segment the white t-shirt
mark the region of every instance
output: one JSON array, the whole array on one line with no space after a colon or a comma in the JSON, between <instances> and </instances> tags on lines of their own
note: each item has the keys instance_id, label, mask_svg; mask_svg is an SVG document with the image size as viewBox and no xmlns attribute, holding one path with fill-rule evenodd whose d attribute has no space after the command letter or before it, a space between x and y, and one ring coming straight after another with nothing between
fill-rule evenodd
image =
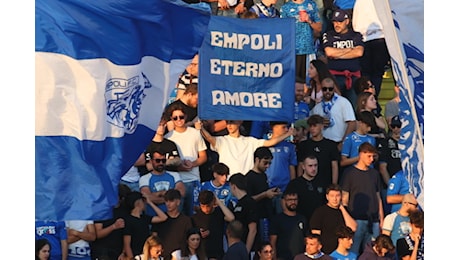
<instances>
[{"instance_id":1,"label":"white t-shirt","mask_svg":"<svg viewBox=\"0 0 460 260\"><path fill-rule=\"evenodd\" d=\"M68 255L69 259L74 259L79 258L86 259L90 259L90 247L89 242L82 239L68 245L69 252ZM71 228L78 231L83 231L88 224L92 224L95 223L91 220L69 220L64 222L66 223L66 229Z\"/></svg>"},{"instance_id":2,"label":"white t-shirt","mask_svg":"<svg viewBox=\"0 0 460 260\"><path fill-rule=\"evenodd\" d=\"M164 137L176 143L179 153L181 160L186 160L195 161L198 157L198 153L207 149L207 147L201 135L199 130L188 126L185 132L181 133L173 130L167 133ZM193 167L191 171L187 172L178 172L182 179L184 183L195 181L200 181L199 166Z\"/></svg>"},{"instance_id":3,"label":"white t-shirt","mask_svg":"<svg viewBox=\"0 0 460 260\"><path fill-rule=\"evenodd\" d=\"M244 175L253 168L254 158L254 153L257 148L263 146L265 139L259 139L249 136L240 136L237 138L227 135L223 136L219 136L215 137L216 141L215 147L210 148L215 151L219 154L219 162L226 164L230 168L230 173L228 177L238 172Z\"/></svg>"},{"instance_id":4,"label":"white t-shirt","mask_svg":"<svg viewBox=\"0 0 460 260\"><path fill-rule=\"evenodd\" d=\"M337 98L332 107L330 113L332 118L334 122L334 125L323 130L323 136L328 139L332 140L336 142L341 142L347 127L347 121L356 121L354 110L350 102L344 97L334 94ZM323 109L322 103L317 103L310 113L310 115L316 114L324 117L325 113Z\"/></svg>"}]
</instances>

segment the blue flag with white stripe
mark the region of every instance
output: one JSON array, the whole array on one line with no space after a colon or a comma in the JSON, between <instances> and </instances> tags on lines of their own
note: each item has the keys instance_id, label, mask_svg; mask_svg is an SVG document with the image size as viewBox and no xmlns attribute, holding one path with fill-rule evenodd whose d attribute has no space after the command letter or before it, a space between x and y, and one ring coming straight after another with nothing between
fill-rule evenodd
<instances>
[{"instance_id":1,"label":"blue flag with white stripe","mask_svg":"<svg viewBox=\"0 0 460 260\"><path fill-rule=\"evenodd\" d=\"M423 1L413 0L392 0L386 1L374 0L374 4L383 26L386 42L391 58L393 74L397 84L400 88L400 94L399 113L402 124L401 135L398 145L401 152L401 161L405 177L408 179L411 191L416 197L420 206L424 209L424 146L423 142L424 136L424 44L424 6Z\"/></svg>"},{"instance_id":2,"label":"blue flag with white stripe","mask_svg":"<svg viewBox=\"0 0 460 260\"><path fill-rule=\"evenodd\" d=\"M121 177L132 165L151 140L169 96L179 76L200 48L210 19L210 10L207 4L190 5L178 0L121 1L111 0L87 1L64 0L37 0L35 4L35 72L36 78L35 121L35 218L39 220L93 220L110 218L112 208L118 201L117 187Z\"/></svg>"}]
</instances>

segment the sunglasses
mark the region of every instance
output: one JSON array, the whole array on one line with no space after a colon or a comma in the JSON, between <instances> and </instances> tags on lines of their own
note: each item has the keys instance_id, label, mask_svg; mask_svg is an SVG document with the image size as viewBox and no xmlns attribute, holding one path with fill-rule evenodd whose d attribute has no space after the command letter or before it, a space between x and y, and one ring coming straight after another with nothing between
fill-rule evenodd
<instances>
[{"instance_id":1,"label":"sunglasses","mask_svg":"<svg viewBox=\"0 0 460 260\"><path fill-rule=\"evenodd\" d=\"M163 163L166 163L167 159L162 159L154 158L156 159L152 159L157 163L161 163L159 162Z\"/></svg>"},{"instance_id":2,"label":"sunglasses","mask_svg":"<svg viewBox=\"0 0 460 260\"><path fill-rule=\"evenodd\" d=\"M185 117L186 116L183 115L179 116L171 117L171 119L173 119L175 121L179 120L183 120Z\"/></svg>"},{"instance_id":3,"label":"sunglasses","mask_svg":"<svg viewBox=\"0 0 460 260\"><path fill-rule=\"evenodd\" d=\"M322 87L322 91L324 92L328 91L332 92L334 89L334 87Z\"/></svg>"}]
</instances>

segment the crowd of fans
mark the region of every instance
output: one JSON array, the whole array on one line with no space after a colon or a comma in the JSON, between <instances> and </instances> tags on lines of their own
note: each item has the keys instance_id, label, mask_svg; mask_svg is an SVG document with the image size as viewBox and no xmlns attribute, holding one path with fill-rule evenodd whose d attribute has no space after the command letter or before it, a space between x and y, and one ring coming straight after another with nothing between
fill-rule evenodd
<instances>
[{"instance_id":1,"label":"crowd of fans","mask_svg":"<svg viewBox=\"0 0 460 260\"><path fill-rule=\"evenodd\" d=\"M197 54L181 76L151 142L130 170L123 176L119 185L119 203L113 207L113 218L101 220L36 221L36 259L96 259L100 260L155 259L232 259L296 259L424 259L423 212L403 175L398 144L401 127L397 106L399 100L396 85L394 99L382 108L378 101L383 75L389 64L389 57L382 28L372 1L282 0L208 0L213 14L241 19L296 18L296 81L291 90L296 93L294 122L226 120L200 120L197 113L199 80Z\"/></svg>"}]
</instances>

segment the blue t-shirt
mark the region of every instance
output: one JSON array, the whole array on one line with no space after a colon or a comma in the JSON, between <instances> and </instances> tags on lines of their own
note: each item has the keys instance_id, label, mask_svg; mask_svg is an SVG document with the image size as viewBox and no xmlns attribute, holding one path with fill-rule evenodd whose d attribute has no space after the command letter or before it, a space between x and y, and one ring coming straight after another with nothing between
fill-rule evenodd
<instances>
[{"instance_id":1,"label":"blue t-shirt","mask_svg":"<svg viewBox=\"0 0 460 260\"><path fill-rule=\"evenodd\" d=\"M212 180L204 182L201 185L200 191L204 190L208 190L213 192L216 196L218 199L222 201L224 205L228 206L230 201L231 202L233 198L236 202L236 198L231 194L230 187L229 183L225 183L225 184L219 187L215 186L212 182ZM195 205L199 205L199 201L195 201Z\"/></svg>"},{"instance_id":2,"label":"blue t-shirt","mask_svg":"<svg viewBox=\"0 0 460 260\"><path fill-rule=\"evenodd\" d=\"M67 233L64 221L35 221L35 239L37 240L43 238L48 240L51 246L50 256L50 260L62 260L61 240L67 240Z\"/></svg>"},{"instance_id":3,"label":"blue t-shirt","mask_svg":"<svg viewBox=\"0 0 460 260\"><path fill-rule=\"evenodd\" d=\"M282 141L274 146L270 147L269 148L273 156L270 167L267 168L266 173L269 185L270 188L277 187L283 192L284 192L290 180L290 175L289 166L292 165L297 166L297 160L296 149L294 144L286 141Z\"/></svg>"},{"instance_id":4,"label":"blue t-shirt","mask_svg":"<svg viewBox=\"0 0 460 260\"><path fill-rule=\"evenodd\" d=\"M347 256L346 254L346 256L339 253L336 250L329 254L329 256L333 257L334 260L356 260L358 258L356 253L349 251Z\"/></svg>"}]
</instances>

